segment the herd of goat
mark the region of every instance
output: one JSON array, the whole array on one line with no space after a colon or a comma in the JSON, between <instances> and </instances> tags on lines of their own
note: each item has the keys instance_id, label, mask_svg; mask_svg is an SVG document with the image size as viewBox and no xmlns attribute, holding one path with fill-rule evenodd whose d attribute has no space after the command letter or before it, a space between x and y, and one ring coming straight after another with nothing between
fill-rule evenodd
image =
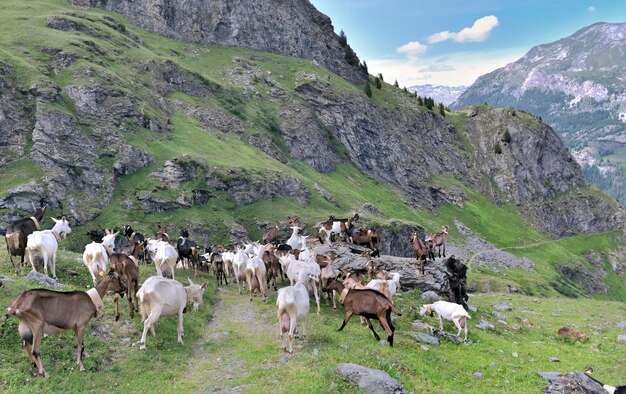
<instances>
[{"instance_id":1,"label":"herd of goat","mask_svg":"<svg viewBox=\"0 0 626 394\"><path fill-rule=\"evenodd\" d=\"M40 376L48 376L41 363L40 346L43 335L74 329L77 340L76 362L83 371L82 359L84 351L83 335L88 323L103 307L102 300L106 294L115 294L115 319L120 319L119 296L126 296L131 317L140 312L144 326L139 348L145 349L148 329L155 335L155 326L161 315L178 316L178 342L183 342L183 314L188 304L193 303L195 311L201 305L206 284L194 284L190 278L188 287L175 280L175 268L193 269L198 277L198 270L213 270L218 286L228 283L229 276L237 284L241 295L243 285L247 285L250 301L256 291L267 301L266 288L277 291L277 315L282 339L285 334L288 338L286 350L293 353L293 339L299 333L306 336L306 317L309 311L310 293L314 296L318 314L321 310L318 288L325 292L336 309L336 294L347 312L339 330L343 329L353 315L359 315L373 333L376 339L380 340L370 320L378 320L388 335L387 342L393 347L394 328L391 317L392 312L400 315L393 303L393 296L400 287L400 273L377 272L372 256L377 254L381 239L379 231L356 228L358 213L347 219L330 218L317 224L318 232L317 242L328 244L341 240L366 247L368 283L364 286L362 273L339 271L334 265L337 254L317 254L309 245L308 236L301 233L302 226L298 217L288 217L291 235L285 243L278 242L281 227L279 222L264 234L263 241L246 243L229 251L222 247L206 248L203 253L185 229L177 240L172 241L165 228L159 226L153 237L146 237L125 225L122 235L111 230L89 232L93 242L85 246L83 261L93 280L94 287L87 291L60 292L44 289L24 291L7 310L7 317L16 316L19 321L18 329L25 350ZM65 217L54 219L54 227L48 231L39 229L46 208L33 206L34 216L13 222L6 230L5 238L11 262L16 272L22 272L26 255L34 271L42 267L45 275L49 272L56 278L56 258L59 242L72 232ZM445 244L448 238L448 228L444 225L441 233L429 235L424 241L413 232L410 239L422 269L428 258L434 259L435 248L439 247L445 258ZM458 304L440 301L423 307L421 314L437 312L442 327L442 318L453 321L460 334L464 326L467 340L467 312ZM142 261L153 263L157 274L150 277L140 286L139 271ZM127 253L120 253L115 241L121 237L128 242ZM277 289L279 279L290 282L289 286ZM13 257L21 257L20 263L13 262Z\"/></svg>"}]
</instances>

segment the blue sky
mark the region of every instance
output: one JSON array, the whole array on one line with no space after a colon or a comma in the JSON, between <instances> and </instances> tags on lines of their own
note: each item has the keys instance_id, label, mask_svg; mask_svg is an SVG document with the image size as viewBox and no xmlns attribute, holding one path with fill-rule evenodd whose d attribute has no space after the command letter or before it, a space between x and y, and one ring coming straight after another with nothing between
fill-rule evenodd
<instances>
[{"instance_id":1,"label":"blue sky","mask_svg":"<svg viewBox=\"0 0 626 394\"><path fill-rule=\"evenodd\" d=\"M398 80L402 87L419 84L470 85L479 76L518 59L534 46L555 41L591 24L598 22L626 22L626 0L434 0L310 0L320 11L331 17L336 31L344 30L349 43L361 59L366 61L371 74L383 73L386 81Z\"/></svg>"}]
</instances>

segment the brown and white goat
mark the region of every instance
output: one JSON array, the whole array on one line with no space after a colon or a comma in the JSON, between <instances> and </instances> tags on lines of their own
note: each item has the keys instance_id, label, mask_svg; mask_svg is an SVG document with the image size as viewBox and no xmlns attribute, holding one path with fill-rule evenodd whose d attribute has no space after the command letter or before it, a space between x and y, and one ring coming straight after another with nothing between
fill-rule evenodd
<instances>
[{"instance_id":1,"label":"brown and white goat","mask_svg":"<svg viewBox=\"0 0 626 394\"><path fill-rule=\"evenodd\" d=\"M426 246L422 240L418 237L417 233L414 232L410 234L410 240L412 243L414 251L418 263L418 267L422 269L421 270L422 275L424 275L425 266L427 258L430 253L430 251Z\"/></svg>"},{"instance_id":2,"label":"brown and white goat","mask_svg":"<svg viewBox=\"0 0 626 394\"><path fill-rule=\"evenodd\" d=\"M346 289L341 282L335 281L326 287L324 291L334 290L340 292L340 300L346 310L346 314L343 322L338 331L342 331L353 314L362 316L366 319L368 326L373 333L377 341L381 339L374 329L370 319L379 320L388 335L387 342L393 347L393 338L395 329L391 319L391 313L393 312L400 316L402 315L394 306L392 302L383 294L373 289Z\"/></svg>"},{"instance_id":3,"label":"brown and white goat","mask_svg":"<svg viewBox=\"0 0 626 394\"><path fill-rule=\"evenodd\" d=\"M446 225L442 225L442 232L438 233L430 234L428 238L432 243L431 247L428 249L429 253L429 257L433 260L435 259L434 252L435 247L438 247L439 257L442 257L442 253L441 249L443 248L443 257L446 258L445 251L445 246L447 242L449 237L448 233L449 227Z\"/></svg>"},{"instance_id":4,"label":"brown and white goat","mask_svg":"<svg viewBox=\"0 0 626 394\"><path fill-rule=\"evenodd\" d=\"M36 289L24 291L7 310L7 317L16 316L19 322L18 331L23 341L23 346L29 358L37 369L38 376L47 377L49 376L43 367L41 359L40 348L43 336L57 333L68 330L74 330L77 340L77 358L76 362L81 371L85 370L82 361L84 352L83 335L88 323L103 307L102 299L107 292L117 292L123 289L124 285L119 275L110 270L95 287L86 292L82 291L59 292L46 289Z\"/></svg>"}]
</instances>

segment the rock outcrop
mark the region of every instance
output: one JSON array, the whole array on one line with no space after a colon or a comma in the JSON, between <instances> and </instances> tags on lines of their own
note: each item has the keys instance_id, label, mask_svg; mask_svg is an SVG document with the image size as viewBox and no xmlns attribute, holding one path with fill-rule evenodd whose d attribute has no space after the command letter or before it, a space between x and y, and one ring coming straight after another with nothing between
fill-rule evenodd
<instances>
[{"instance_id":1,"label":"rock outcrop","mask_svg":"<svg viewBox=\"0 0 626 394\"><path fill-rule=\"evenodd\" d=\"M123 14L135 25L150 31L161 33L168 37L189 42L241 47L307 59L332 71L353 82L362 82L367 75L360 66L357 58L349 62L346 55L351 49L335 32L330 18L317 10L308 0L288 0L279 2L267 0L237 0L233 1L215 0L211 1L201 0L178 1L156 0L142 0L138 1L122 0L69 0L77 7L99 7Z\"/></svg>"}]
</instances>

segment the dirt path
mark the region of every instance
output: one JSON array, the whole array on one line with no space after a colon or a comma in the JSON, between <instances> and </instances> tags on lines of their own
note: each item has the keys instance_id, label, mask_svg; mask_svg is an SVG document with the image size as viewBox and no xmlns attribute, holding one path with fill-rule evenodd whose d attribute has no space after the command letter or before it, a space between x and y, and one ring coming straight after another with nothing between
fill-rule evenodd
<instances>
[{"instance_id":1,"label":"dirt path","mask_svg":"<svg viewBox=\"0 0 626 394\"><path fill-rule=\"evenodd\" d=\"M265 304L258 295L250 303L247 294L239 295L236 287L230 286L218 288L217 301L214 306L214 315L206 327L206 333L199 343L189 361L189 369L184 378L196 386L201 393L227 393L250 389L255 379L254 371L268 369L280 362L275 358L266 358L262 356L265 348L272 347L267 353L275 354L280 347L277 324L274 312L274 302L270 296ZM261 356L254 356L259 352Z\"/></svg>"}]
</instances>

